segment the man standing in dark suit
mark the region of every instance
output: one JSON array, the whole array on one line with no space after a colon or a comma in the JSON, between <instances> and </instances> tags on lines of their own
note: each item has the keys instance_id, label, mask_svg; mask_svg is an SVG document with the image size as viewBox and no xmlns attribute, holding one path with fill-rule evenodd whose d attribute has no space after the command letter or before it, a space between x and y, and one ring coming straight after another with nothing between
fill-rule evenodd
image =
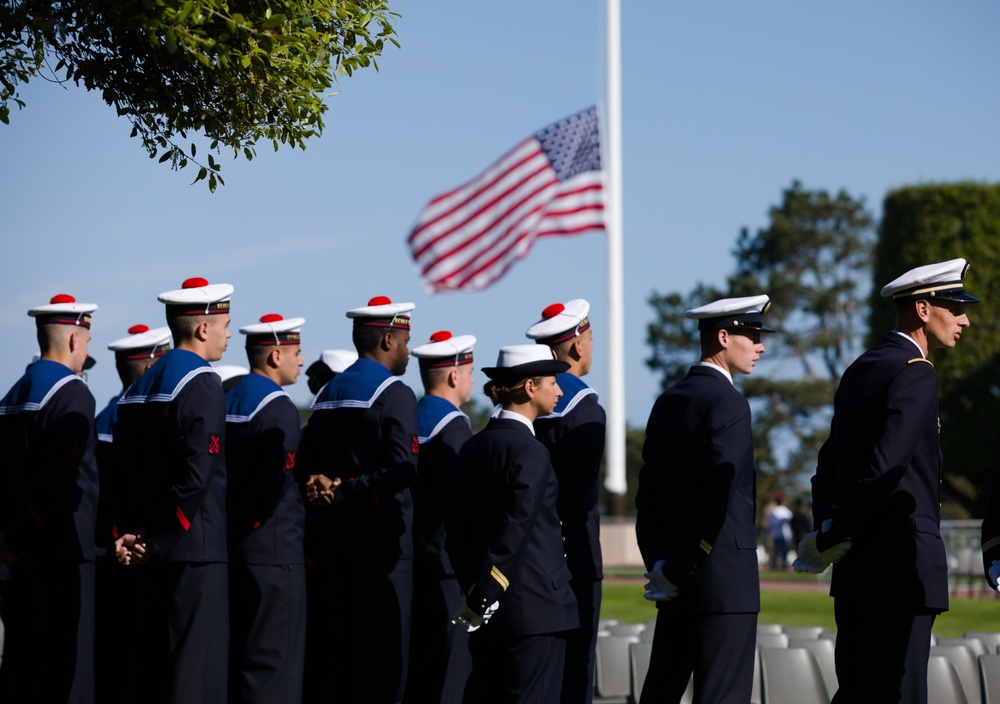
<instances>
[{"instance_id":1,"label":"man standing in dark suit","mask_svg":"<svg viewBox=\"0 0 1000 704\"><path fill-rule=\"evenodd\" d=\"M367 305L346 312L353 321L352 337L360 359L323 386L312 407L313 412L303 432L295 469L305 487L307 500L318 508L316 574L309 584L320 593L310 596L309 630L307 636L306 701L399 702L403 696L407 671L413 578L412 485L415 481L419 447L416 397L400 379L408 364L412 303L393 303L388 297L373 297Z\"/></svg>"},{"instance_id":2,"label":"man standing in dark suit","mask_svg":"<svg viewBox=\"0 0 1000 704\"><path fill-rule=\"evenodd\" d=\"M298 409L282 387L296 383L302 366L300 331L304 318L285 318L277 314L267 314L257 323L239 328L246 337L246 353L251 372L226 393L226 455L228 486L227 508L230 552L230 701L239 704L302 704L306 627L306 588L303 543L305 506L293 474L301 432Z\"/></svg>"},{"instance_id":3,"label":"man standing in dark suit","mask_svg":"<svg viewBox=\"0 0 1000 704\"><path fill-rule=\"evenodd\" d=\"M942 462L938 410L938 377L926 354L936 349L953 347L970 323L963 306L980 300L966 293L962 281L969 267L964 258L915 268L885 286L880 295L894 299L897 317L896 327L877 346L863 354L845 371L835 397L830 437L821 449L813 485L815 531L801 541L796 562L798 571L820 572L835 562L831 587L838 629L836 660L839 689L833 701L840 704L863 701L919 703L927 701L927 664L934 616L948 609L947 559L940 531L940 487Z\"/></svg>"},{"instance_id":4,"label":"man standing in dark suit","mask_svg":"<svg viewBox=\"0 0 1000 704\"><path fill-rule=\"evenodd\" d=\"M679 702L693 672L695 702L707 704L744 704L751 700L757 620L760 607L755 528L755 466L749 402L733 387L733 375L751 373L764 348L760 333L775 331L763 325L762 317L770 302L766 295L748 297L720 300L686 312L685 317L699 320L702 360L657 399L648 420L637 497L636 537L648 572L645 598L656 601L658 609L649 669L641 694L641 702Z\"/></svg>"},{"instance_id":5,"label":"man standing in dark suit","mask_svg":"<svg viewBox=\"0 0 1000 704\"><path fill-rule=\"evenodd\" d=\"M0 564L10 568L10 581L0 583L0 611L6 631L0 675L0 701L67 702L85 704L95 702L94 664L95 622L95 532L99 477L94 458L96 438L94 430L95 400L81 376L87 360L93 304L81 303L68 294L57 294L49 303L27 311L35 320L41 355L0 401Z\"/></svg>"},{"instance_id":6,"label":"man standing in dark suit","mask_svg":"<svg viewBox=\"0 0 1000 704\"><path fill-rule=\"evenodd\" d=\"M117 541L119 559L137 572L138 589L122 598L122 609L134 609L138 618L137 641L130 644L143 668L140 679L143 690L136 695L143 701L191 704L226 701L229 634L225 446L225 398L220 379L209 362L220 360L228 344L232 286L195 277L185 280L181 288L160 294L175 345L121 396L113 441L113 477L115 495L123 497L117 519L125 532Z\"/></svg>"},{"instance_id":7,"label":"man standing in dark suit","mask_svg":"<svg viewBox=\"0 0 1000 704\"><path fill-rule=\"evenodd\" d=\"M534 425L538 438L549 451L559 487L557 508L563 531L568 565L573 576L571 586L576 597L580 616L580 628L568 634L561 700L562 704L589 704L593 698L596 638L600 613L603 574L598 504L600 467L605 445L606 413L598 402L596 392L579 378L589 373L593 357L592 331L589 316L590 304L582 298L546 306L540 319L526 331L526 337L551 348L558 359L570 365L568 371L557 374L557 381L563 393L552 413L536 418Z\"/></svg>"},{"instance_id":8,"label":"man standing in dark suit","mask_svg":"<svg viewBox=\"0 0 1000 704\"><path fill-rule=\"evenodd\" d=\"M477 339L470 335L453 336L449 331L437 331L431 337L431 341L414 349L412 353L419 360L420 374L425 393L417 404L420 448L417 479L413 489L414 515L414 586L410 657L405 700L407 704L460 704L471 667L468 633L451 625L450 617L460 609L465 599L446 550L445 516L451 504L456 480L459 451L472 436L470 420L459 408L470 399L472 390L473 347Z\"/></svg>"}]
</instances>

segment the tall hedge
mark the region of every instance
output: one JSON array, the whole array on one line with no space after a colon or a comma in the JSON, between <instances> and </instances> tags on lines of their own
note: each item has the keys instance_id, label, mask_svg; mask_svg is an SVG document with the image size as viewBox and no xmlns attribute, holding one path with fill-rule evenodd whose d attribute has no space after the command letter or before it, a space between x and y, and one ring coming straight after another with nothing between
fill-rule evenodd
<instances>
[{"instance_id":1,"label":"tall hedge","mask_svg":"<svg viewBox=\"0 0 1000 704\"><path fill-rule=\"evenodd\" d=\"M965 281L967 290L984 302L966 307L972 324L954 349L932 352L931 357L941 380L940 415L944 464L944 491L965 508L969 517L981 517L989 495L1000 476L1000 185L965 182L950 184L931 184L901 188L886 194L874 257L869 343L874 343L894 326L894 306L878 294L882 286L913 267L963 256L973 265Z\"/></svg>"}]
</instances>

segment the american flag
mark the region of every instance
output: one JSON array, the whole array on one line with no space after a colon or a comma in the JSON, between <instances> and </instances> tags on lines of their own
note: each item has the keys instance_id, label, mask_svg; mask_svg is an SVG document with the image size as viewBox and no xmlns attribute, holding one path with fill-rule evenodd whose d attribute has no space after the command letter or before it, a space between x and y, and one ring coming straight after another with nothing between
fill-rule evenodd
<instances>
[{"instance_id":1,"label":"american flag","mask_svg":"<svg viewBox=\"0 0 1000 704\"><path fill-rule=\"evenodd\" d=\"M549 126L529 137L468 183L433 198L423 210L408 238L409 247L425 285L433 292L484 289L503 276L516 261L526 256L537 238L552 235L569 235L604 228L604 205L597 109L593 107Z\"/></svg>"}]
</instances>

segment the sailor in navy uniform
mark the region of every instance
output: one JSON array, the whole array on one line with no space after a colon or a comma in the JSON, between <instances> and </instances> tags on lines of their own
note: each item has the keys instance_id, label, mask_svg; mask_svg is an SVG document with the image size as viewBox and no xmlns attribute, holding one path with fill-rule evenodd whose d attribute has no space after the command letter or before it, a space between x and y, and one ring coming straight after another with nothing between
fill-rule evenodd
<instances>
[{"instance_id":1,"label":"sailor in navy uniform","mask_svg":"<svg viewBox=\"0 0 1000 704\"><path fill-rule=\"evenodd\" d=\"M707 704L745 703L751 700L758 611L760 607L755 528L756 474L749 402L732 384L735 374L750 374L765 348L760 333L775 332L762 324L770 299L765 295L719 300L686 312L684 317L697 320L701 343L700 362L658 398L648 419L636 500L638 545L648 570L645 598L657 602L657 616L648 674L641 693L641 702L680 701L693 673L695 702Z\"/></svg>"},{"instance_id":2,"label":"sailor in navy uniform","mask_svg":"<svg viewBox=\"0 0 1000 704\"><path fill-rule=\"evenodd\" d=\"M178 704L226 702L229 640L225 441L225 397L218 377L209 362L221 359L229 340L231 284L211 284L203 278L186 279L182 288L160 294L175 346L153 365L120 398L113 442L115 492L123 495L118 546L119 560L137 571L136 603L123 603L122 608L135 608L140 622L140 639L132 645L143 668L141 701L166 701Z\"/></svg>"},{"instance_id":3,"label":"sailor in navy uniform","mask_svg":"<svg viewBox=\"0 0 1000 704\"><path fill-rule=\"evenodd\" d=\"M226 393L226 454L230 558L230 701L250 704L301 704L306 625L306 590L303 544L305 506L293 474L300 437L299 411L282 387L295 383L302 367L300 332L305 319L267 314L257 323L239 328L245 336L250 373Z\"/></svg>"},{"instance_id":4,"label":"sailor in navy uniform","mask_svg":"<svg viewBox=\"0 0 1000 704\"><path fill-rule=\"evenodd\" d=\"M464 598L445 548L445 516L452 499L460 449L472 435L470 420L459 408L471 398L473 379L473 347L477 339L470 335L453 336L448 330L433 333L429 343L417 347L411 352L418 360L425 394L417 404L420 448L417 479L413 489L414 513L414 587L410 655L405 702L415 704L440 703L459 704L472 666L467 633L450 625L449 618L461 608Z\"/></svg>"},{"instance_id":5,"label":"sailor in navy uniform","mask_svg":"<svg viewBox=\"0 0 1000 704\"><path fill-rule=\"evenodd\" d=\"M838 629L836 659L839 688L834 700L839 703L865 701L918 703L928 701L927 666L934 617L948 608L947 559L940 531L940 488L942 461L938 409L938 376L926 354L936 349L953 347L969 322L963 306L980 300L965 292L962 281L969 267L963 258L915 268L885 286L880 293L896 305L897 325L879 344L859 357L845 372L836 393L830 437L820 450L813 489L815 531L801 540L795 565L798 571L820 572L834 562L831 587Z\"/></svg>"},{"instance_id":6,"label":"sailor in navy uniform","mask_svg":"<svg viewBox=\"0 0 1000 704\"><path fill-rule=\"evenodd\" d=\"M310 595L310 622L307 636L306 701L400 702L405 688L409 644L413 566L412 503L411 488L415 480L418 451L418 425L415 393L399 379L408 365L411 303L393 303L386 297L375 297L367 305L346 312L353 321L353 340L360 359L324 386L315 402L300 445L296 470L305 487L307 501L320 509L320 551L315 556L317 576L309 585L321 584L318 594Z\"/></svg>"},{"instance_id":7,"label":"sailor in navy uniform","mask_svg":"<svg viewBox=\"0 0 1000 704\"><path fill-rule=\"evenodd\" d=\"M555 377L569 368L568 363L554 359L551 350L541 345L515 345L501 348L496 366L482 370L490 379L484 390L502 408L484 429L467 442L461 451L453 501L448 515L446 548L467 599L452 622L472 632L470 643L473 665L463 700L469 704L529 702L548 703L560 701L567 632L580 626L556 508L558 487L547 449L535 438L533 423L538 416L551 414L562 394Z\"/></svg>"},{"instance_id":8,"label":"sailor in navy uniform","mask_svg":"<svg viewBox=\"0 0 1000 704\"><path fill-rule=\"evenodd\" d=\"M579 608L581 628L569 634L561 700L565 704L593 701L595 652L602 591L603 567L600 540L600 517L598 509L599 473L605 445L606 416L595 391L579 378L590 372L593 354L592 330L589 317L590 304L582 298L546 306L540 320L526 330L526 337L551 348L557 358L570 364L569 370L556 376L563 394L552 413L536 419L534 425L537 437L549 451L559 487L558 510L564 536L568 564L573 577L571 584Z\"/></svg>"},{"instance_id":9,"label":"sailor in navy uniform","mask_svg":"<svg viewBox=\"0 0 1000 704\"><path fill-rule=\"evenodd\" d=\"M115 353L115 365L123 388L96 417L97 446L96 456L101 488L98 506L97 546L99 553L97 568L97 639L95 648L97 701L110 703L128 700L134 669L134 650L132 644L132 631L135 615L131 610L119 608L122 595L133 591L135 572L124 567L116 560L114 542L119 537L114 517L114 483L112 479L113 437L119 399L137 378L170 349L171 334L168 327L150 329L145 323L130 326L127 336L108 343L108 349Z\"/></svg>"},{"instance_id":10,"label":"sailor in navy uniform","mask_svg":"<svg viewBox=\"0 0 1000 704\"><path fill-rule=\"evenodd\" d=\"M322 351L319 359L312 363L305 371L308 382L308 388L312 394L318 395L323 387L338 374L341 373L358 359L357 351L338 349L328 349Z\"/></svg>"},{"instance_id":11,"label":"sailor in navy uniform","mask_svg":"<svg viewBox=\"0 0 1000 704\"><path fill-rule=\"evenodd\" d=\"M47 304L30 309L27 314L35 318L41 355L0 401L0 541L0 564L9 567L10 581L0 583L0 612L5 628L3 657L0 666L0 701L95 702L93 649L95 634L95 535L99 477L95 463L94 398L81 376L87 355L94 304L80 303L67 294L58 294Z\"/></svg>"}]
</instances>

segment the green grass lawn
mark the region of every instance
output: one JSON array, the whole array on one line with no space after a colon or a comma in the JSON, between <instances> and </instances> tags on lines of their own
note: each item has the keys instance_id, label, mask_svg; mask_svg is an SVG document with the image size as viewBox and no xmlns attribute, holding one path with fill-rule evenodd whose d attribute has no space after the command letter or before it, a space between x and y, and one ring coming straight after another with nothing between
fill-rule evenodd
<instances>
[{"instance_id":1,"label":"green grass lawn","mask_svg":"<svg viewBox=\"0 0 1000 704\"><path fill-rule=\"evenodd\" d=\"M824 592L765 591L761 593L761 612L759 616L759 623L780 623L784 625L817 625L836 630L833 608L833 599ZM1000 600L995 595L990 598L952 598L949 611L939 616L935 621L934 632L943 637L960 637L967 631L1000 631ZM631 623L637 623L656 618L656 608L642 597L642 580L634 584L604 584L601 614L602 618L612 618Z\"/></svg>"}]
</instances>

